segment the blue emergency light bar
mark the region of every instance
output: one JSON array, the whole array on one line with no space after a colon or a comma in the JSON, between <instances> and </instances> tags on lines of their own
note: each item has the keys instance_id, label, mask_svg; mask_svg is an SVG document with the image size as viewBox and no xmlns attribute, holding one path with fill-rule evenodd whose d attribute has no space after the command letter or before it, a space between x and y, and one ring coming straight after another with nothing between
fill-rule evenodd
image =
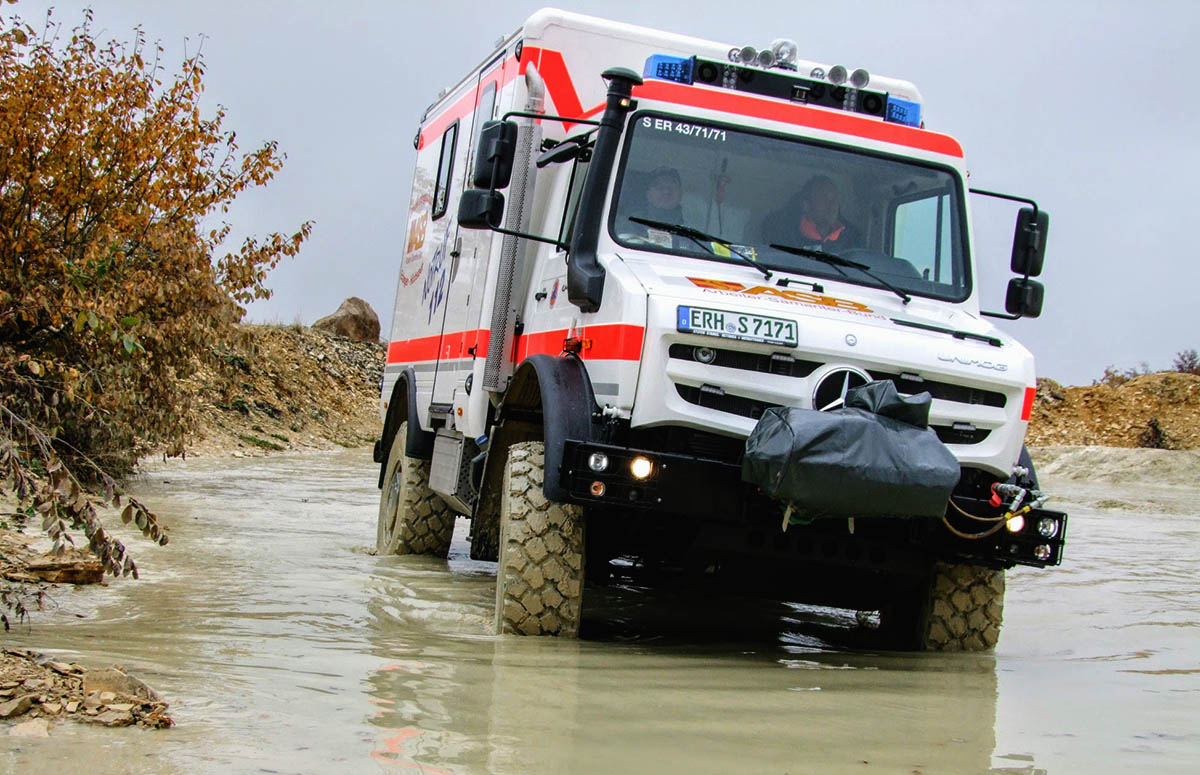
<instances>
[{"instance_id":1,"label":"blue emergency light bar","mask_svg":"<svg viewBox=\"0 0 1200 775\"><path fill-rule=\"evenodd\" d=\"M875 116L890 122L915 127L921 127L921 104L885 93L833 84L823 81L726 62L687 57L656 54L646 58L643 74L644 78L670 81L687 85L702 84L762 95L801 104L812 105Z\"/></svg>"},{"instance_id":2,"label":"blue emergency light bar","mask_svg":"<svg viewBox=\"0 0 1200 775\"><path fill-rule=\"evenodd\" d=\"M655 54L647 58L642 77L673 81L690 85L692 84L692 74L697 57L689 57L685 58L659 54Z\"/></svg>"}]
</instances>

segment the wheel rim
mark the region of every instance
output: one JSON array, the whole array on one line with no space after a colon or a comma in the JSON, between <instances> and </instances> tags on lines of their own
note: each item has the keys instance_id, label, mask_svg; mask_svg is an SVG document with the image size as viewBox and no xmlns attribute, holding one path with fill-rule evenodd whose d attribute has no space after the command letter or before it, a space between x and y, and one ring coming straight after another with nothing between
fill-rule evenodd
<instances>
[{"instance_id":1,"label":"wheel rim","mask_svg":"<svg viewBox=\"0 0 1200 775\"><path fill-rule=\"evenodd\" d=\"M384 531L384 537L389 540L395 532L400 496L402 472L401 465L397 465L389 482L385 508Z\"/></svg>"}]
</instances>

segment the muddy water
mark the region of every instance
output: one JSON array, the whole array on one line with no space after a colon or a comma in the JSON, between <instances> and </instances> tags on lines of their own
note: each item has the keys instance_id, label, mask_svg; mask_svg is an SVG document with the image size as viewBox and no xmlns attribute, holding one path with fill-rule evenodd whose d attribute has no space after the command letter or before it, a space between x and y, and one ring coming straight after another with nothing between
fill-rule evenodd
<instances>
[{"instance_id":1,"label":"muddy water","mask_svg":"<svg viewBox=\"0 0 1200 775\"><path fill-rule=\"evenodd\" d=\"M448 562L371 555L377 494L369 452L353 451L246 460L195 460L156 465L137 488L171 525L173 541L165 550L141 549L143 581L56 595L56 609L40 616L32 633L8 635L13 641L96 666L117 662L137 672L170 697L177 728L159 733L58 724L47 741L0 738L0 770L14 773L379 772L410 773L1016 773L1195 772L1200 761L1200 484L1200 456L1054 450L1041 459L1044 484L1060 493L1072 517L1067 563L1057 571L1012 571L1001 647L991 655L888 654L863 647L852 615L824 609L657 597L635 589L616 589L587 601L612 619L579 643L496 637L490 633L494 566L469 560L460 533Z\"/></svg>"}]
</instances>

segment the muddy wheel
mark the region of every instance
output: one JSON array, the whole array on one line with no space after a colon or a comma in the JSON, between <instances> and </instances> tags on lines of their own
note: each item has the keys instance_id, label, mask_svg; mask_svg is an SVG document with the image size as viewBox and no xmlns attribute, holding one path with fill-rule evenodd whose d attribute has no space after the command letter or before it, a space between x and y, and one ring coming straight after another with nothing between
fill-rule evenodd
<instances>
[{"instance_id":1,"label":"muddy wheel","mask_svg":"<svg viewBox=\"0 0 1200 775\"><path fill-rule=\"evenodd\" d=\"M992 650L998 642L1002 620L1005 585L1004 570L995 570L973 565L936 562L928 581L904 600L899 601L881 611L881 625L891 636L899 647L928 651L959 651L977 652Z\"/></svg>"},{"instance_id":2,"label":"muddy wheel","mask_svg":"<svg viewBox=\"0 0 1200 775\"><path fill-rule=\"evenodd\" d=\"M380 502L377 533L377 554L420 554L445 557L448 552L453 531L455 514L444 501L428 487L430 462L408 457L405 453L408 422L401 424L395 436L388 456Z\"/></svg>"},{"instance_id":3,"label":"muddy wheel","mask_svg":"<svg viewBox=\"0 0 1200 775\"><path fill-rule=\"evenodd\" d=\"M496 561L498 557L499 531L499 506L500 494L493 488L488 488L489 492L485 494L477 507L471 522L470 545L470 559L489 561Z\"/></svg>"},{"instance_id":4,"label":"muddy wheel","mask_svg":"<svg viewBox=\"0 0 1200 775\"><path fill-rule=\"evenodd\" d=\"M543 491L544 445L540 441L516 443L508 449L501 494L499 552L497 575L496 632L529 635L577 636L580 622L584 573L584 528L581 510L577 506L546 501Z\"/></svg>"}]
</instances>

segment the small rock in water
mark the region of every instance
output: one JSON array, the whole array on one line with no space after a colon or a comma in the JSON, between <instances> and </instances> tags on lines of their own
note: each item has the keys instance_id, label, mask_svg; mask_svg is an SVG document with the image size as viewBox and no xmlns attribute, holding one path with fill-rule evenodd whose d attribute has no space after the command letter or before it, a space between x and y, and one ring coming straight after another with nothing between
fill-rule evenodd
<instances>
[{"instance_id":1,"label":"small rock in water","mask_svg":"<svg viewBox=\"0 0 1200 775\"><path fill-rule=\"evenodd\" d=\"M30 720L14 726L8 732L9 736L19 737L40 738L45 738L49 736L49 721L44 718L40 718Z\"/></svg>"},{"instance_id":2,"label":"small rock in water","mask_svg":"<svg viewBox=\"0 0 1200 775\"><path fill-rule=\"evenodd\" d=\"M140 699L159 700L160 696L146 684L140 680L127 674L116 668L106 668L108 669L88 671L84 677L84 689L88 692L105 692Z\"/></svg>"},{"instance_id":3,"label":"small rock in water","mask_svg":"<svg viewBox=\"0 0 1200 775\"><path fill-rule=\"evenodd\" d=\"M42 704L42 708L47 714L56 715L62 711L62 705L58 703L51 703L47 702Z\"/></svg>"},{"instance_id":4,"label":"small rock in water","mask_svg":"<svg viewBox=\"0 0 1200 775\"><path fill-rule=\"evenodd\" d=\"M101 705L100 694L99 692L90 692L85 698L83 703L85 710L89 711L98 709Z\"/></svg>"},{"instance_id":5,"label":"small rock in water","mask_svg":"<svg viewBox=\"0 0 1200 775\"><path fill-rule=\"evenodd\" d=\"M111 703L116 700L116 693L111 691L102 691L99 695L99 702L103 705Z\"/></svg>"},{"instance_id":6,"label":"small rock in water","mask_svg":"<svg viewBox=\"0 0 1200 775\"><path fill-rule=\"evenodd\" d=\"M111 703L107 705L108 710L119 712L130 712L135 706L131 703Z\"/></svg>"},{"instance_id":7,"label":"small rock in water","mask_svg":"<svg viewBox=\"0 0 1200 775\"><path fill-rule=\"evenodd\" d=\"M66 709L67 713L76 713L80 706L80 702L74 700L66 703Z\"/></svg>"},{"instance_id":8,"label":"small rock in water","mask_svg":"<svg viewBox=\"0 0 1200 775\"><path fill-rule=\"evenodd\" d=\"M0 705L0 718L8 718L21 715L27 711L32 705L33 699L33 695L25 695L21 697Z\"/></svg>"},{"instance_id":9,"label":"small rock in water","mask_svg":"<svg viewBox=\"0 0 1200 775\"><path fill-rule=\"evenodd\" d=\"M90 719L91 722L111 727L131 726L135 721L129 712L121 712L112 710L108 710Z\"/></svg>"}]
</instances>

